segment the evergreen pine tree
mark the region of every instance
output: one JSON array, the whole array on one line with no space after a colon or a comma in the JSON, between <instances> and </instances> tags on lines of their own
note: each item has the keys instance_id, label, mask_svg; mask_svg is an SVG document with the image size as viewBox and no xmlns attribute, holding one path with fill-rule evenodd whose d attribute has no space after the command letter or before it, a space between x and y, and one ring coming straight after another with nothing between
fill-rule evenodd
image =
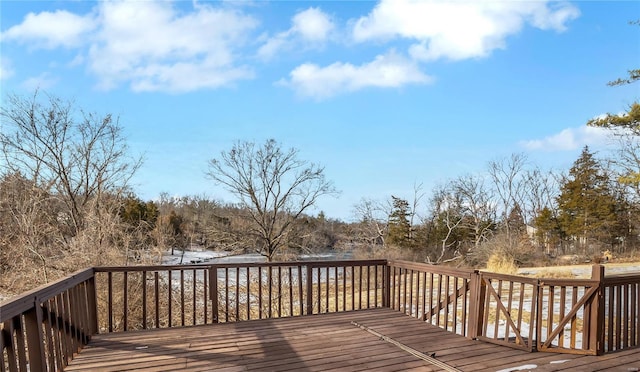
<instances>
[{"instance_id":1,"label":"evergreen pine tree","mask_svg":"<svg viewBox=\"0 0 640 372\"><path fill-rule=\"evenodd\" d=\"M393 209L389 217L388 242L390 244L396 245L402 248L407 248L411 247L411 226L408 218L410 214L409 204L406 200L392 196Z\"/></svg>"},{"instance_id":2,"label":"evergreen pine tree","mask_svg":"<svg viewBox=\"0 0 640 372\"><path fill-rule=\"evenodd\" d=\"M582 253L586 255L595 253L595 243L611 244L613 238L609 231L614 231L618 220L616 213L616 199L611 190L609 177L601 165L586 146L580 156L573 165L566 180L561 186L561 192L558 198L559 218L560 227L565 235L576 242L578 247L582 249Z\"/></svg>"}]
</instances>

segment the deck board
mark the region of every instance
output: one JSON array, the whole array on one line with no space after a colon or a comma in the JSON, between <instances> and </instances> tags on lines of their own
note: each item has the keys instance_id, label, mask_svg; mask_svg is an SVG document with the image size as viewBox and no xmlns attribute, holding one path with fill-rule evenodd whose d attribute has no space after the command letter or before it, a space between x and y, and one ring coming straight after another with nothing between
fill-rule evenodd
<instances>
[{"instance_id":1,"label":"deck board","mask_svg":"<svg viewBox=\"0 0 640 372\"><path fill-rule=\"evenodd\" d=\"M529 352L461 337L387 308L289 318L257 320L242 322L96 335L65 370L72 371L137 371L141 372L162 371L310 371L333 370L360 371L439 371L438 367L415 356L350 323L357 322L412 348L428 354L435 353L437 359L463 371L490 370L507 370L528 365L536 365L536 370L553 371L557 370L580 371L612 368L611 371L628 371L640 367L640 349L608 354L600 357Z\"/></svg>"}]
</instances>

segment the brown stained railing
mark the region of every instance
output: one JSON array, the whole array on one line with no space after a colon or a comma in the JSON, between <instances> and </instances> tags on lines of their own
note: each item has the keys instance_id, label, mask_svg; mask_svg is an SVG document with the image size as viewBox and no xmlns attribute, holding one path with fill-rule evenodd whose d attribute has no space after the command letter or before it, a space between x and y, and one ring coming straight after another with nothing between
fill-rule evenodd
<instances>
[{"instance_id":1,"label":"brown stained railing","mask_svg":"<svg viewBox=\"0 0 640 372\"><path fill-rule=\"evenodd\" d=\"M99 322L100 332L116 332L140 329L161 328L213 323L213 313L210 302L208 286L209 276L209 265L175 265L171 266L159 265L153 266L97 267L96 271Z\"/></svg>"},{"instance_id":2,"label":"brown stained railing","mask_svg":"<svg viewBox=\"0 0 640 372\"><path fill-rule=\"evenodd\" d=\"M28 292L8 301L0 303L0 371L61 371L97 331L95 286L93 269L86 269L58 281Z\"/></svg>"},{"instance_id":3,"label":"brown stained railing","mask_svg":"<svg viewBox=\"0 0 640 372\"><path fill-rule=\"evenodd\" d=\"M218 300L213 302L213 322L224 322L305 315L383 307L385 303L385 276L386 260L372 261L310 261L300 262L217 264L212 266L209 273L210 297Z\"/></svg>"},{"instance_id":4,"label":"brown stained railing","mask_svg":"<svg viewBox=\"0 0 640 372\"><path fill-rule=\"evenodd\" d=\"M449 268L445 267L402 261L389 261L390 302L389 307L460 335L467 336L469 331L471 303L471 290L474 271Z\"/></svg>"},{"instance_id":5,"label":"brown stained railing","mask_svg":"<svg viewBox=\"0 0 640 372\"><path fill-rule=\"evenodd\" d=\"M477 282L479 286L476 290L474 301L477 316L474 330L475 338L486 341L531 351L535 348L535 335L538 304L537 298L538 294L538 280L515 276L484 272L475 273L478 278Z\"/></svg>"},{"instance_id":6,"label":"brown stained railing","mask_svg":"<svg viewBox=\"0 0 640 372\"><path fill-rule=\"evenodd\" d=\"M604 278L603 289L603 314L603 351L606 352L620 350L628 348L637 347L640 343L640 326L639 322L640 312L640 274L624 275Z\"/></svg>"},{"instance_id":7,"label":"brown stained railing","mask_svg":"<svg viewBox=\"0 0 640 372\"><path fill-rule=\"evenodd\" d=\"M542 351L595 355L602 353L603 341L603 317L602 285L604 277L604 266L594 265L591 279L540 279L538 287L537 344L537 350Z\"/></svg>"},{"instance_id":8,"label":"brown stained railing","mask_svg":"<svg viewBox=\"0 0 640 372\"><path fill-rule=\"evenodd\" d=\"M640 342L640 274L604 277L604 266L594 265L591 279L534 279L401 261L373 260L369 261L337 261L90 268L0 304L0 371L58 371L63 369L93 334L152 328L160 328L357 310L379 307L391 308L464 336L529 350L587 354L599 354L638 346Z\"/></svg>"}]
</instances>

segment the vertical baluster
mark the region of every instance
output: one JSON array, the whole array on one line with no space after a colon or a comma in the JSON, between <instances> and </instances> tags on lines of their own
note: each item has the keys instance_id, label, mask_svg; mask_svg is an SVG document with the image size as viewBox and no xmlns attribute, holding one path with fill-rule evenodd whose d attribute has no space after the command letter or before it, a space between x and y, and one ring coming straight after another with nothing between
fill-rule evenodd
<instances>
[{"instance_id":1,"label":"vertical baluster","mask_svg":"<svg viewBox=\"0 0 640 372\"><path fill-rule=\"evenodd\" d=\"M451 329L453 333L457 333L457 323L458 301L458 277L454 276L453 279L453 296L452 317L452 329Z\"/></svg>"},{"instance_id":2,"label":"vertical baluster","mask_svg":"<svg viewBox=\"0 0 640 372\"><path fill-rule=\"evenodd\" d=\"M258 319L262 319L262 268L260 265L258 268Z\"/></svg>"},{"instance_id":3,"label":"vertical baluster","mask_svg":"<svg viewBox=\"0 0 640 372\"><path fill-rule=\"evenodd\" d=\"M298 293L299 298L298 300L300 312L300 315L304 315L303 302L304 297L302 296L304 295L303 290L303 280L302 267L303 266L299 265L297 266L298 270Z\"/></svg>"},{"instance_id":4,"label":"vertical baluster","mask_svg":"<svg viewBox=\"0 0 640 372\"><path fill-rule=\"evenodd\" d=\"M142 270L142 327L143 329L147 329L147 285L146 281L147 271Z\"/></svg>"},{"instance_id":5,"label":"vertical baluster","mask_svg":"<svg viewBox=\"0 0 640 372\"><path fill-rule=\"evenodd\" d=\"M631 317L630 340L630 346L632 347L638 345L637 330L638 316L637 297L638 287L638 283L631 283L631 292L630 307L631 311L630 313Z\"/></svg>"},{"instance_id":6,"label":"vertical baluster","mask_svg":"<svg viewBox=\"0 0 640 372\"><path fill-rule=\"evenodd\" d=\"M547 305L548 309L547 330L547 335L550 335L553 330L553 323L554 325L553 319L555 311L555 300L554 302L555 294L555 290L554 286L549 286Z\"/></svg>"},{"instance_id":7,"label":"vertical baluster","mask_svg":"<svg viewBox=\"0 0 640 372\"><path fill-rule=\"evenodd\" d=\"M434 284L433 279L434 274L433 273L429 273L429 319L429 323L433 324L433 320L432 322L433 316L433 288Z\"/></svg>"},{"instance_id":8,"label":"vertical baluster","mask_svg":"<svg viewBox=\"0 0 640 372\"><path fill-rule=\"evenodd\" d=\"M335 266L334 269L334 302L335 312L339 312L339 270L338 266Z\"/></svg>"},{"instance_id":9,"label":"vertical baluster","mask_svg":"<svg viewBox=\"0 0 640 372\"><path fill-rule=\"evenodd\" d=\"M621 346L621 342L622 336L621 338L622 316L622 296L621 289L622 289L620 284L615 286L616 296L616 301L615 308L616 306L615 329L615 346L616 350L620 350Z\"/></svg>"},{"instance_id":10,"label":"vertical baluster","mask_svg":"<svg viewBox=\"0 0 640 372\"><path fill-rule=\"evenodd\" d=\"M204 313L203 320L204 324L208 324L208 282L210 273L206 269L202 269L203 273L203 296L204 304L203 302Z\"/></svg>"},{"instance_id":11,"label":"vertical baluster","mask_svg":"<svg viewBox=\"0 0 640 372\"><path fill-rule=\"evenodd\" d=\"M108 299L107 303L108 311L108 327L109 333L113 332L113 297L112 292L113 294L113 288L112 273L113 272L109 271L107 277L108 275L107 281L108 279L108 293L107 295Z\"/></svg>"},{"instance_id":12,"label":"vertical baluster","mask_svg":"<svg viewBox=\"0 0 640 372\"><path fill-rule=\"evenodd\" d=\"M564 319L566 303L566 286L561 286L560 289L559 313L559 318L560 320ZM564 347L564 328L563 326L558 336L559 337L558 344L559 347L562 348Z\"/></svg>"},{"instance_id":13,"label":"vertical baluster","mask_svg":"<svg viewBox=\"0 0 640 372\"><path fill-rule=\"evenodd\" d=\"M185 288L184 273L184 269L180 269L180 298L181 326L185 327Z\"/></svg>"},{"instance_id":14,"label":"vertical baluster","mask_svg":"<svg viewBox=\"0 0 640 372\"><path fill-rule=\"evenodd\" d=\"M443 318L444 320L444 329L448 331L449 321L449 301L451 289L450 284L450 275L446 275L445 278L445 289L444 310L444 314Z\"/></svg>"},{"instance_id":15,"label":"vertical baluster","mask_svg":"<svg viewBox=\"0 0 640 372\"><path fill-rule=\"evenodd\" d=\"M346 312L347 296L346 298L347 290L347 283L346 278L347 280L347 275L346 266L343 266L342 269L342 310Z\"/></svg>"},{"instance_id":16,"label":"vertical baluster","mask_svg":"<svg viewBox=\"0 0 640 372\"><path fill-rule=\"evenodd\" d=\"M123 275L123 330L126 332L128 329L128 272L124 270Z\"/></svg>"},{"instance_id":17,"label":"vertical baluster","mask_svg":"<svg viewBox=\"0 0 640 372\"><path fill-rule=\"evenodd\" d=\"M240 305L241 307L240 300L240 267L238 266L235 271L235 321L239 321L240 319Z\"/></svg>"},{"instance_id":18,"label":"vertical baluster","mask_svg":"<svg viewBox=\"0 0 640 372\"><path fill-rule=\"evenodd\" d=\"M351 266L351 310L355 310L355 267L353 266Z\"/></svg>"},{"instance_id":19,"label":"vertical baluster","mask_svg":"<svg viewBox=\"0 0 640 372\"><path fill-rule=\"evenodd\" d=\"M268 266L268 317L272 319L272 309L273 305L272 300L272 291L273 285L272 270L272 266Z\"/></svg>"},{"instance_id":20,"label":"vertical baluster","mask_svg":"<svg viewBox=\"0 0 640 372\"><path fill-rule=\"evenodd\" d=\"M282 317L282 285L281 266L278 266L278 313L277 317Z\"/></svg>"},{"instance_id":21,"label":"vertical baluster","mask_svg":"<svg viewBox=\"0 0 640 372\"><path fill-rule=\"evenodd\" d=\"M294 302L293 297L293 288L294 284L292 272L292 266L289 266L288 269L289 290L289 316L294 316L293 303Z\"/></svg>"},{"instance_id":22,"label":"vertical baluster","mask_svg":"<svg viewBox=\"0 0 640 372\"><path fill-rule=\"evenodd\" d=\"M370 265L367 265L366 268L366 307L367 309L370 308Z\"/></svg>"},{"instance_id":23,"label":"vertical baluster","mask_svg":"<svg viewBox=\"0 0 640 372\"><path fill-rule=\"evenodd\" d=\"M48 299L43 305L44 306L43 310L45 311L44 316L45 338L46 338L48 354L48 370L52 371L56 369L56 360L59 356L59 352L57 349L53 331L54 325L54 321L52 318L52 307L51 303L52 299ZM4 367L4 362L2 359L2 350L3 334L0 334L0 367Z\"/></svg>"},{"instance_id":24,"label":"vertical baluster","mask_svg":"<svg viewBox=\"0 0 640 372\"><path fill-rule=\"evenodd\" d=\"M462 291L463 291L462 295L461 316L462 316L461 321L461 333L460 333L463 337L467 337L467 310L468 306L467 301L468 295L470 291L468 290L469 286L469 280L466 278L461 278L462 284Z\"/></svg>"},{"instance_id":25,"label":"vertical baluster","mask_svg":"<svg viewBox=\"0 0 640 372\"><path fill-rule=\"evenodd\" d=\"M409 286L408 290L409 294L409 315L412 316L413 314L413 288L414 274L414 270L412 269L408 270L409 274Z\"/></svg>"},{"instance_id":26,"label":"vertical baluster","mask_svg":"<svg viewBox=\"0 0 640 372\"><path fill-rule=\"evenodd\" d=\"M419 271L417 271L415 275L416 275L416 292L415 299L416 297L415 312L415 317L420 317L420 307L421 291L421 274L423 274ZM413 303L412 306L413 308Z\"/></svg>"},{"instance_id":27,"label":"vertical baluster","mask_svg":"<svg viewBox=\"0 0 640 372\"><path fill-rule=\"evenodd\" d=\"M358 309L362 309L362 292L363 288L362 281L362 265L358 266L358 291L357 289L358 297ZM354 265L354 269L355 271L355 267Z\"/></svg>"},{"instance_id":28,"label":"vertical baluster","mask_svg":"<svg viewBox=\"0 0 640 372\"><path fill-rule=\"evenodd\" d=\"M519 283L519 289L518 310L517 327L520 332L522 331L522 325L524 306L525 288L525 284L523 283ZM534 337L533 334L529 334L529 342L531 346L531 341ZM530 323L534 320L530 319L529 321ZM531 314L530 317L533 317L533 314Z\"/></svg>"},{"instance_id":29,"label":"vertical baluster","mask_svg":"<svg viewBox=\"0 0 640 372\"><path fill-rule=\"evenodd\" d=\"M193 268L192 277L192 325L196 325L197 323L197 314L196 310L197 306L197 286L196 288L197 280L197 270Z\"/></svg>"},{"instance_id":30,"label":"vertical baluster","mask_svg":"<svg viewBox=\"0 0 640 372\"><path fill-rule=\"evenodd\" d=\"M375 290L374 297L375 300L374 307L379 307L379 298L378 271L378 265L375 265L374 268L374 286Z\"/></svg>"},{"instance_id":31,"label":"vertical baluster","mask_svg":"<svg viewBox=\"0 0 640 372\"><path fill-rule=\"evenodd\" d=\"M577 335L577 315L572 316L571 325L570 347L573 349L577 348L576 347ZM578 287L573 285L572 290L572 308L576 306L577 302L578 291ZM583 343L584 345L584 341L583 339Z\"/></svg>"},{"instance_id":32,"label":"vertical baluster","mask_svg":"<svg viewBox=\"0 0 640 372\"><path fill-rule=\"evenodd\" d=\"M173 290L172 277L172 271L173 270L169 269L167 274L168 276L168 306L168 327L171 328L172 326L172 294Z\"/></svg>"},{"instance_id":33,"label":"vertical baluster","mask_svg":"<svg viewBox=\"0 0 640 372\"><path fill-rule=\"evenodd\" d=\"M629 285L624 283L623 288L624 295L623 298L623 322L622 347L629 348L629 314L631 310L629 303Z\"/></svg>"},{"instance_id":34,"label":"vertical baluster","mask_svg":"<svg viewBox=\"0 0 640 372\"><path fill-rule=\"evenodd\" d=\"M246 271L246 296L247 302L246 304L247 320L251 320L251 282L250 267L247 266Z\"/></svg>"},{"instance_id":35,"label":"vertical baluster","mask_svg":"<svg viewBox=\"0 0 640 372\"><path fill-rule=\"evenodd\" d=\"M229 268L225 267L224 273L225 277L225 322L229 322L229 312L230 308L229 303Z\"/></svg>"},{"instance_id":36,"label":"vertical baluster","mask_svg":"<svg viewBox=\"0 0 640 372\"><path fill-rule=\"evenodd\" d=\"M156 328L160 328L160 317L159 290L159 275L158 271L154 271L154 284L155 296L154 301L155 299L155 326Z\"/></svg>"},{"instance_id":37,"label":"vertical baluster","mask_svg":"<svg viewBox=\"0 0 640 372\"><path fill-rule=\"evenodd\" d=\"M325 312L328 313L329 309L330 285L329 267L328 264L325 268L326 279L325 280L326 282L325 286L326 290L325 307Z\"/></svg>"},{"instance_id":38,"label":"vertical baluster","mask_svg":"<svg viewBox=\"0 0 640 372\"><path fill-rule=\"evenodd\" d=\"M438 285L437 298L435 314L436 318L436 325L440 327L440 315L442 300L442 274L438 274Z\"/></svg>"}]
</instances>

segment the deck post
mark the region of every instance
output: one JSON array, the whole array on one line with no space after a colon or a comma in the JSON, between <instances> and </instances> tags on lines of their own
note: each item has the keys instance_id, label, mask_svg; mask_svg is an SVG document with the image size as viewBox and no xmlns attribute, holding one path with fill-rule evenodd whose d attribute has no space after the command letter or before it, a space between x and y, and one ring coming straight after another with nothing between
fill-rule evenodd
<instances>
[{"instance_id":1,"label":"deck post","mask_svg":"<svg viewBox=\"0 0 640 372\"><path fill-rule=\"evenodd\" d=\"M30 370L35 371L45 370L46 362L44 347L43 326L43 317L42 306L36 297L33 307L25 313L25 326L26 330Z\"/></svg>"},{"instance_id":2,"label":"deck post","mask_svg":"<svg viewBox=\"0 0 640 372\"><path fill-rule=\"evenodd\" d=\"M390 266L388 260L387 262L383 267L383 307L391 308L390 299L390 291L391 285Z\"/></svg>"},{"instance_id":3,"label":"deck post","mask_svg":"<svg viewBox=\"0 0 640 372\"><path fill-rule=\"evenodd\" d=\"M96 282L95 271L93 271L92 276L87 282L86 290L87 290L86 297L87 295L88 304L89 326L90 336L97 334L99 331L98 315L97 302L97 297Z\"/></svg>"},{"instance_id":4,"label":"deck post","mask_svg":"<svg viewBox=\"0 0 640 372\"><path fill-rule=\"evenodd\" d=\"M477 270L475 270L471 273L470 284L470 291L469 320L469 325L468 338L475 339L482 335L484 316L484 306L486 295L486 289L482 281L481 273Z\"/></svg>"},{"instance_id":5,"label":"deck post","mask_svg":"<svg viewBox=\"0 0 640 372\"><path fill-rule=\"evenodd\" d=\"M604 352L604 340L605 314L604 283L605 269L603 265L596 264L592 266L592 274L591 279L598 282L598 290L591 301L590 311L589 338L589 348L595 351L597 355L602 355Z\"/></svg>"}]
</instances>

